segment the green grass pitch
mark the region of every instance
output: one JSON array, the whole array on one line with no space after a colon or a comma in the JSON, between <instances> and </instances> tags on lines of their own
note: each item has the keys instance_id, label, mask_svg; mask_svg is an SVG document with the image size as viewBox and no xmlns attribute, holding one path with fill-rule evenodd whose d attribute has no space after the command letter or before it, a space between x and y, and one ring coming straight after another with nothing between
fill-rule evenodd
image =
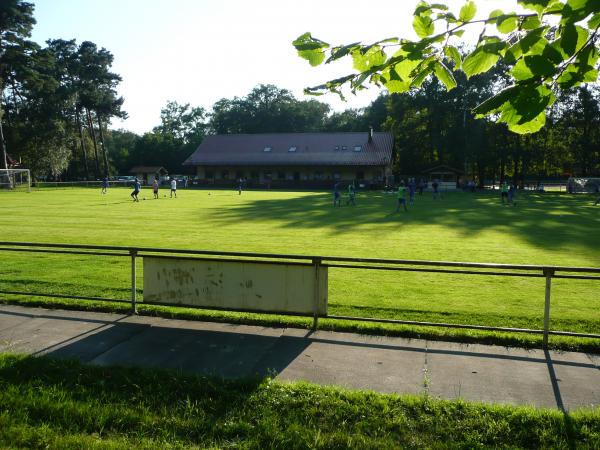
<instances>
[{"instance_id":1,"label":"green grass pitch","mask_svg":"<svg viewBox=\"0 0 600 450\"><path fill-rule=\"evenodd\" d=\"M179 189L177 200L169 198L168 190L163 189L157 201L149 188L142 189L139 204L131 201L128 188L111 188L107 195L100 195L100 189L37 189L32 192L0 192L2 240L17 241L141 246L234 251L287 253L315 255L584 266L600 267L600 207L594 207L592 196L552 193L524 193L517 196L517 207L501 205L499 197L490 193L445 193L442 200L433 200L430 194L418 196L407 212L395 213L395 196L376 192L358 193L356 206L332 207L333 194L319 192L246 191L239 195L236 191ZM330 314L515 327L541 328L543 324L544 279L357 270L331 268L329 279ZM0 252L0 290L19 290L128 298L130 273L127 259ZM557 280L552 285L551 327L556 330L600 333L600 281ZM443 333L477 334L477 332L447 330Z\"/></svg>"}]
</instances>

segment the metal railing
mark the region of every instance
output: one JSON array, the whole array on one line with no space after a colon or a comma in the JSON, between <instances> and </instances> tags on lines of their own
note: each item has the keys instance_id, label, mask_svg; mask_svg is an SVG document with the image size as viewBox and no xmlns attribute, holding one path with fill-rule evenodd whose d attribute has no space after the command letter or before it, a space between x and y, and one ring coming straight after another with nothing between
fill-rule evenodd
<instances>
[{"instance_id":1,"label":"metal railing","mask_svg":"<svg viewBox=\"0 0 600 450\"><path fill-rule=\"evenodd\" d=\"M213 261L217 260L277 264L297 264L314 266L317 279L316 290L319 285L318 281L319 267L395 271L513 277L545 278L544 324L543 329L515 328L465 324L447 323L332 315L320 316L333 319L452 328L542 334L544 347L548 345L548 335L554 335L600 339L600 334L550 330L550 312L552 279L571 279L600 281L600 268L539 265L527 265L463 262L341 257L266 253L235 252L120 246L12 242L0 242L0 252L25 252L78 255L126 257L131 259L131 296L129 300L112 298L4 290L0 290L0 294L129 303L133 313L137 313L136 261L139 257L160 255L166 257ZM317 327L319 316L314 308L313 327ZM150 302L154 305L178 306L173 304ZM195 306L195 308L217 310L220 308ZM245 312L241 308L233 311ZM281 316L286 313L275 312ZM264 313L269 311L252 311Z\"/></svg>"}]
</instances>

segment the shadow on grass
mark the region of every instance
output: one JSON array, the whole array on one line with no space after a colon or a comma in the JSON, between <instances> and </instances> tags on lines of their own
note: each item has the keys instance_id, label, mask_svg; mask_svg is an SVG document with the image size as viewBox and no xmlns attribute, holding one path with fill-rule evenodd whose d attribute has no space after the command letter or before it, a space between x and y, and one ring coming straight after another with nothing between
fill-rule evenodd
<instances>
[{"instance_id":1,"label":"shadow on grass","mask_svg":"<svg viewBox=\"0 0 600 450\"><path fill-rule=\"evenodd\" d=\"M171 438L194 442L206 442L207 434L218 433L226 417L244 409L247 400L262 382L259 378L236 380L225 380L212 377L201 377L163 370L150 370L133 367L99 367L85 366L75 360L57 359L46 357L14 357L8 356L0 370L0 379L5 388L22 393L18 403L25 405L34 401L37 406L21 412L16 404L12 415L18 419L21 414L26 414L26 422L39 425L50 424L63 430L78 433L84 433L149 435L160 439ZM29 398L32 387L37 393L35 398Z\"/></svg>"},{"instance_id":2,"label":"shadow on grass","mask_svg":"<svg viewBox=\"0 0 600 450\"><path fill-rule=\"evenodd\" d=\"M172 371L111 367L90 367L73 361L0 355L0 398L11 413L0 418L19 438L16 442L0 428L0 440L9 446L46 448L60 442L63 436L81 437L71 447L84 448L86 443L126 448L142 441L144 448L185 447L195 445L204 448L244 447L250 448L438 448L441 442L453 448L598 448L598 414L591 412L561 413L550 410L438 400L428 397L379 395L369 392L353 392L305 384L285 385L259 380L232 381L178 374ZM13 430L28 430L31 434L18 433Z\"/></svg>"},{"instance_id":3,"label":"shadow on grass","mask_svg":"<svg viewBox=\"0 0 600 450\"><path fill-rule=\"evenodd\" d=\"M250 200L241 205L222 210L210 220L217 224L222 224L240 221L250 224L254 221L276 221L281 227L296 228L329 228L329 234L352 232L362 225L372 225L379 228L383 233L396 230L401 226L437 225L446 227L467 236L494 229L506 232L507 240L517 236L536 246L547 249L575 246L592 249L600 247L600 234L593 232L600 224L600 208L592 207L592 196L571 196L549 193L521 193L516 198L516 206L502 205L498 196L490 193L472 194L457 192L445 194L442 200L433 200L430 195L417 196L414 205L409 205L409 212L395 212L396 198L394 194L370 193L359 195L356 206L332 207L332 195L323 193L282 198ZM533 262L543 264L542 260Z\"/></svg>"}]
</instances>

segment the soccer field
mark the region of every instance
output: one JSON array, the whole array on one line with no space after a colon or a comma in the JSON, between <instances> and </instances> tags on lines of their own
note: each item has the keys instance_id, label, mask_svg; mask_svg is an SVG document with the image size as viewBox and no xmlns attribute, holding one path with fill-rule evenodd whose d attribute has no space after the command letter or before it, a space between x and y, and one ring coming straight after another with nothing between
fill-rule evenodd
<instances>
[{"instance_id":1,"label":"soccer field","mask_svg":"<svg viewBox=\"0 0 600 450\"><path fill-rule=\"evenodd\" d=\"M96 189L37 189L32 192L0 192L2 240L54 243L129 245L191 249L407 259L585 266L600 267L600 207L594 207L592 196L571 196L555 193L518 195L516 207L500 205L499 197L490 193L447 193L442 200L433 200L429 194L418 196L408 212L395 213L395 196L378 192L358 193L356 206L332 208L332 193L306 192L250 191L238 195L237 191L179 190L177 199L170 199L165 189L155 201L149 188L141 191L139 204L131 202L128 189L112 188L105 197ZM329 273L330 314L515 327L541 328L543 324L544 279L357 270L332 268ZM19 290L128 298L129 274L127 259L1 252L0 290ZM600 282L556 279L552 288L552 329L600 333Z\"/></svg>"}]
</instances>

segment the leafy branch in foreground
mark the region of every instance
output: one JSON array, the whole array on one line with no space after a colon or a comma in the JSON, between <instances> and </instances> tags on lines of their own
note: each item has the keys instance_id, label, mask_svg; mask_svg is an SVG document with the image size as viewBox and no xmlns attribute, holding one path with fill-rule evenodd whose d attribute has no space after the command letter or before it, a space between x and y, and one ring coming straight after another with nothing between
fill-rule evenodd
<instances>
[{"instance_id":1,"label":"leafy branch in foreground","mask_svg":"<svg viewBox=\"0 0 600 450\"><path fill-rule=\"evenodd\" d=\"M318 86L306 88L305 93L317 96L331 91L343 97L342 88L349 87L352 94L365 89L369 83L386 89L391 93L402 93L414 88L419 88L427 77L434 76L450 90L456 86L455 72L462 70L468 78L489 71L492 67L501 64L512 84L473 109L478 117L491 116L507 124L511 131L524 134L538 131L545 125L546 111L554 103L556 90L570 88L597 80L600 36L600 0L518 0L518 4L531 13L505 12L499 9L492 11L487 19L475 19L477 8L475 1L467 0L456 17L445 4L418 2L413 15L413 28L420 40L415 41L394 37L385 39L366 45L359 42L331 47L328 43L313 37L309 32L299 36L293 43L300 57L307 59L312 66L327 64L345 57L351 56L356 72L327 82ZM458 46L466 28L471 26L482 27L475 47L463 57Z\"/></svg>"}]
</instances>

